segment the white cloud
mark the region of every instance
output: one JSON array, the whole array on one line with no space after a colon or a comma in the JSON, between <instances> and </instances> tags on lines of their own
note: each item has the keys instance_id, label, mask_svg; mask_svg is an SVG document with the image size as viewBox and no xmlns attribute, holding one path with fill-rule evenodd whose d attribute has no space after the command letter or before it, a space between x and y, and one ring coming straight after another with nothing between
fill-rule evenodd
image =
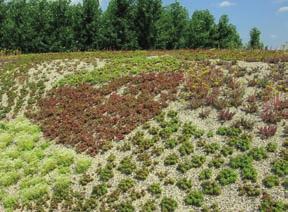
<instances>
[{"instance_id":1,"label":"white cloud","mask_svg":"<svg viewBox=\"0 0 288 212\"><path fill-rule=\"evenodd\" d=\"M288 6L283 6L285 7L280 7L277 12L279 13L283 13L288 12Z\"/></svg>"},{"instance_id":2,"label":"white cloud","mask_svg":"<svg viewBox=\"0 0 288 212\"><path fill-rule=\"evenodd\" d=\"M277 36L278 35L272 34L269 36L273 39L277 39L279 37Z\"/></svg>"},{"instance_id":3,"label":"white cloud","mask_svg":"<svg viewBox=\"0 0 288 212\"><path fill-rule=\"evenodd\" d=\"M228 1L224 1L220 3L219 2L219 7L223 8L226 7L230 7L235 5L235 3Z\"/></svg>"}]
</instances>

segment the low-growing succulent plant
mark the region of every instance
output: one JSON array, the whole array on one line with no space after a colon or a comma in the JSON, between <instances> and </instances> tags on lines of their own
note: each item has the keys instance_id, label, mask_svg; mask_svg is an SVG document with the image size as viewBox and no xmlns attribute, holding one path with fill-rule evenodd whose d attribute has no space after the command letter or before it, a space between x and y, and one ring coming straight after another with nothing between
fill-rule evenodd
<instances>
[{"instance_id":1,"label":"low-growing succulent plant","mask_svg":"<svg viewBox=\"0 0 288 212\"><path fill-rule=\"evenodd\" d=\"M118 170L123 174L129 175L133 173L134 172L136 168L136 164L135 163L132 159L131 157L126 157L122 159L118 167Z\"/></svg>"},{"instance_id":2,"label":"low-growing succulent plant","mask_svg":"<svg viewBox=\"0 0 288 212\"><path fill-rule=\"evenodd\" d=\"M266 139L271 137L275 135L277 130L277 126L275 125L270 125L268 126L259 127L258 129L260 131L258 132L260 136L262 139Z\"/></svg>"},{"instance_id":3,"label":"low-growing succulent plant","mask_svg":"<svg viewBox=\"0 0 288 212\"><path fill-rule=\"evenodd\" d=\"M273 186L278 186L280 182L279 183L279 178L275 175L271 175L269 176L268 176L263 179L263 183L265 187L270 188L275 187Z\"/></svg>"},{"instance_id":4,"label":"low-growing succulent plant","mask_svg":"<svg viewBox=\"0 0 288 212\"><path fill-rule=\"evenodd\" d=\"M135 185L135 181L129 178L125 179L124 179L119 182L118 187L122 192L126 192L130 189Z\"/></svg>"},{"instance_id":5,"label":"low-growing succulent plant","mask_svg":"<svg viewBox=\"0 0 288 212\"><path fill-rule=\"evenodd\" d=\"M288 161L284 159L277 159L277 160L273 162L272 167L272 172L280 177L285 176L287 176L288 174Z\"/></svg>"},{"instance_id":6,"label":"low-growing succulent plant","mask_svg":"<svg viewBox=\"0 0 288 212\"><path fill-rule=\"evenodd\" d=\"M188 194L184 200L184 201L186 205L190 205L194 206L199 207L201 206L204 200L203 193L200 191L195 190L193 191L192 191Z\"/></svg>"},{"instance_id":7,"label":"low-growing succulent plant","mask_svg":"<svg viewBox=\"0 0 288 212\"><path fill-rule=\"evenodd\" d=\"M148 192L156 196L157 197L159 197L160 196L162 191L161 186L159 183L154 183L150 185L147 190L148 190Z\"/></svg>"},{"instance_id":8,"label":"low-growing succulent plant","mask_svg":"<svg viewBox=\"0 0 288 212\"><path fill-rule=\"evenodd\" d=\"M190 163L192 168L198 168L202 166L206 160L205 156L199 155L193 155L191 158L191 163Z\"/></svg>"},{"instance_id":9,"label":"low-growing succulent plant","mask_svg":"<svg viewBox=\"0 0 288 212\"><path fill-rule=\"evenodd\" d=\"M243 168L241 172L241 176L242 180L248 180L254 182L258 181L257 180L257 174L258 176L256 169L252 166L247 166Z\"/></svg>"},{"instance_id":10,"label":"low-growing succulent plant","mask_svg":"<svg viewBox=\"0 0 288 212\"><path fill-rule=\"evenodd\" d=\"M267 154L266 150L262 147L256 147L252 149L251 149L248 154L250 156L255 160L258 161L262 160L266 158L267 158Z\"/></svg>"},{"instance_id":11,"label":"low-growing succulent plant","mask_svg":"<svg viewBox=\"0 0 288 212\"><path fill-rule=\"evenodd\" d=\"M220 195L221 191L221 187L220 186L217 182L213 181L205 181L201 183L202 190L204 194L211 195Z\"/></svg>"},{"instance_id":12,"label":"low-growing succulent plant","mask_svg":"<svg viewBox=\"0 0 288 212\"><path fill-rule=\"evenodd\" d=\"M199 180L203 181L204 180L209 180L212 176L212 170L210 169L203 169L199 174Z\"/></svg>"},{"instance_id":13,"label":"low-growing succulent plant","mask_svg":"<svg viewBox=\"0 0 288 212\"><path fill-rule=\"evenodd\" d=\"M260 195L261 193L260 186L256 184L257 185L251 184L245 184L241 186L240 186L238 190L239 191L239 195L241 196L246 195L250 197L256 197Z\"/></svg>"},{"instance_id":14,"label":"low-growing succulent plant","mask_svg":"<svg viewBox=\"0 0 288 212\"><path fill-rule=\"evenodd\" d=\"M276 152L276 151L278 147L277 143L271 142L267 144L266 149L268 152Z\"/></svg>"},{"instance_id":15,"label":"low-growing succulent plant","mask_svg":"<svg viewBox=\"0 0 288 212\"><path fill-rule=\"evenodd\" d=\"M155 200L147 200L143 205L141 208L140 212L151 212L156 211L156 205Z\"/></svg>"},{"instance_id":16,"label":"low-growing succulent plant","mask_svg":"<svg viewBox=\"0 0 288 212\"><path fill-rule=\"evenodd\" d=\"M173 199L168 197L164 197L161 201L160 205L161 209L161 212L173 212L177 209L178 205L178 203Z\"/></svg>"},{"instance_id":17,"label":"low-growing succulent plant","mask_svg":"<svg viewBox=\"0 0 288 212\"><path fill-rule=\"evenodd\" d=\"M93 186L92 190L91 195L97 198L99 198L103 196L107 193L108 193L108 189L107 185L103 183L104 184L100 184Z\"/></svg>"},{"instance_id":18,"label":"low-growing succulent plant","mask_svg":"<svg viewBox=\"0 0 288 212\"><path fill-rule=\"evenodd\" d=\"M166 157L164 161L164 165L167 166L174 165L178 162L179 158L177 154L173 153L172 153Z\"/></svg>"},{"instance_id":19,"label":"low-growing succulent plant","mask_svg":"<svg viewBox=\"0 0 288 212\"><path fill-rule=\"evenodd\" d=\"M232 119L235 114L236 113L232 112L228 109L224 110L221 110L218 115L219 120L222 121L227 121L232 120Z\"/></svg>"},{"instance_id":20,"label":"low-growing succulent plant","mask_svg":"<svg viewBox=\"0 0 288 212\"><path fill-rule=\"evenodd\" d=\"M176 184L177 187L182 190L187 190L191 188L192 186L192 181L190 179L184 178L182 178L178 180Z\"/></svg>"},{"instance_id":21,"label":"low-growing succulent plant","mask_svg":"<svg viewBox=\"0 0 288 212\"><path fill-rule=\"evenodd\" d=\"M237 173L232 169L226 168L228 169L225 169L221 170L216 178L219 183L223 186L228 185L234 183L237 179Z\"/></svg>"}]
</instances>

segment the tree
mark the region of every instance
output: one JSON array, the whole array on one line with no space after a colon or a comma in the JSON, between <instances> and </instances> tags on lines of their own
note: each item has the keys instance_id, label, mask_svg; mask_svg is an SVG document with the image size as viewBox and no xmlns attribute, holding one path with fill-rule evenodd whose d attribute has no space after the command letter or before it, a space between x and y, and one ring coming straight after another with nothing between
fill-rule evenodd
<instances>
[{"instance_id":1,"label":"tree","mask_svg":"<svg viewBox=\"0 0 288 212\"><path fill-rule=\"evenodd\" d=\"M177 1L177 2L170 4L168 7L164 8L164 9L156 25L156 29L158 34L157 36L156 43L156 48L167 49L174 49L183 48L186 46L187 30L188 22L189 18L187 10Z\"/></svg>"},{"instance_id":2,"label":"tree","mask_svg":"<svg viewBox=\"0 0 288 212\"><path fill-rule=\"evenodd\" d=\"M73 18L73 11L70 6L71 1L69 0L58 0L56 1L52 1L51 4L52 19L51 24L51 29L50 34L52 44L49 50L53 52L58 51L66 51L73 50L75 46L74 43Z\"/></svg>"},{"instance_id":3,"label":"tree","mask_svg":"<svg viewBox=\"0 0 288 212\"><path fill-rule=\"evenodd\" d=\"M138 41L140 48L144 49L148 49L155 48L155 44L157 35L156 27L156 23L159 19L162 11L162 5L161 0L137 0L136 9L136 22Z\"/></svg>"},{"instance_id":4,"label":"tree","mask_svg":"<svg viewBox=\"0 0 288 212\"><path fill-rule=\"evenodd\" d=\"M6 5L4 1L5 0L0 0L0 50L2 46L2 42L4 41L2 41L4 29L3 28L5 20L6 14Z\"/></svg>"},{"instance_id":5,"label":"tree","mask_svg":"<svg viewBox=\"0 0 288 212\"><path fill-rule=\"evenodd\" d=\"M101 11L99 5L99 1L97 0L83 0L83 5L81 13L79 24L79 29L77 38L76 38L78 42L78 46L81 50L98 49L99 47L99 43L100 35L99 37L100 25L100 19Z\"/></svg>"},{"instance_id":6,"label":"tree","mask_svg":"<svg viewBox=\"0 0 288 212\"><path fill-rule=\"evenodd\" d=\"M248 46L251 49L263 49L264 46L262 42L261 41L260 37L261 35L261 31L257 28L255 27L251 29L250 34L250 40Z\"/></svg>"},{"instance_id":7,"label":"tree","mask_svg":"<svg viewBox=\"0 0 288 212\"><path fill-rule=\"evenodd\" d=\"M235 26L229 23L229 19L227 15L224 15L220 17L219 22L217 28L217 47L220 48L239 48L243 45L242 44L239 33L237 31Z\"/></svg>"},{"instance_id":8,"label":"tree","mask_svg":"<svg viewBox=\"0 0 288 212\"><path fill-rule=\"evenodd\" d=\"M116 50L123 49L138 49L137 35L135 25L135 7L134 0L111 0L109 4L107 9L103 15L101 31L102 36L102 48L107 49L112 49Z\"/></svg>"},{"instance_id":9,"label":"tree","mask_svg":"<svg viewBox=\"0 0 288 212\"><path fill-rule=\"evenodd\" d=\"M199 11L195 11L192 16L189 27L188 38L188 46L191 48L212 48L216 46L215 40L216 38L216 32L217 30L213 15L208 11L210 10L201 10Z\"/></svg>"}]
</instances>

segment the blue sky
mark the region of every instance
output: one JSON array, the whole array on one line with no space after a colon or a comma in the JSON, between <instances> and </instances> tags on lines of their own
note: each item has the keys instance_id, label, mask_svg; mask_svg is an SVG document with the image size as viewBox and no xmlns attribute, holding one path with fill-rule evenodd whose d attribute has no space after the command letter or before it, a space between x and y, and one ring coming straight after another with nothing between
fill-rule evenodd
<instances>
[{"instance_id":1,"label":"blue sky","mask_svg":"<svg viewBox=\"0 0 288 212\"><path fill-rule=\"evenodd\" d=\"M221 0L179 0L183 6L184 6L188 9L190 16L195 10L204 9L209 9L215 17L217 22L221 15L225 14L229 15L230 21L235 24L237 28L240 33L243 42L247 42L249 39L249 32L251 28L255 26L259 28L262 32L262 39L264 43L270 47L277 48L282 44L288 41L288 0L229 0L225 1ZM107 7L109 0L102 0L101 4L103 9ZM161 0L166 5L174 2L176 0Z\"/></svg>"}]
</instances>

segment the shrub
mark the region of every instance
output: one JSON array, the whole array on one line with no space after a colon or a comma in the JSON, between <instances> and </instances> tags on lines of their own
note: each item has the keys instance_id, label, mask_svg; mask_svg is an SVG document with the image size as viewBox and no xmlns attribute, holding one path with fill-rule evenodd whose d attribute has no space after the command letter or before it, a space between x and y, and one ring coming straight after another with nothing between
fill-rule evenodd
<instances>
[{"instance_id":1,"label":"shrub","mask_svg":"<svg viewBox=\"0 0 288 212\"><path fill-rule=\"evenodd\" d=\"M186 178L181 178L183 179L179 179L176 184L177 187L182 190L187 190L191 188L192 186L192 182L191 180Z\"/></svg>"},{"instance_id":2,"label":"shrub","mask_svg":"<svg viewBox=\"0 0 288 212\"><path fill-rule=\"evenodd\" d=\"M221 188L219 184L213 181L203 181L205 182L201 183L202 190L204 194L213 195L220 195L221 191Z\"/></svg>"},{"instance_id":3,"label":"shrub","mask_svg":"<svg viewBox=\"0 0 288 212\"><path fill-rule=\"evenodd\" d=\"M178 204L174 199L166 197L164 197L161 201L160 205L161 207L161 212L171 212L175 211L178 206Z\"/></svg>"},{"instance_id":4,"label":"shrub","mask_svg":"<svg viewBox=\"0 0 288 212\"><path fill-rule=\"evenodd\" d=\"M182 156L185 155L189 155L194 151L194 147L192 143L188 141L186 142L185 142L182 144L181 145L179 148L179 151Z\"/></svg>"},{"instance_id":5,"label":"shrub","mask_svg":"<svg viewBox=\"0 0 288 212\"><path fill-rule=\"evenodd\" d=\"M191 158L191 167L196 168L197 168L201 167L204 163L206 159L205 160L205 156L197 155L193 155Z\"/></svg>"},{"instance_id":6,"label":"shrub","mask_svg":"<svg viewBox=\"0 0 288 212\"><path fill-rule=\"evenodd\" d=\"M241 176L243 180L249 180L253 182L256 182L257 178L257 173L256 169L252 166L248 166L243 168L241 174L243 175Z\"/></svg>"},{"instance_id":7,"label":"shrub","mask_svg":"<svg viewBox=\"0 0 288 212\"><path fill-rule=\"evenodd\" d=\"M199 174L199 180L202 180L200 181L205 180L209 180L212 176L212 170L210 169L206 169L202 170Z\"/></svg>"},{"instance_id":8,"label":"shrub","mask_svg":"<svg viewBox=\"0 0 288 212\"><path fill-rule=\"evenodd\" d=\"M248 154L250 156L254 159L254 160L259 161L263 159L267 158L267 154L265 149L263 147L257 148L258 147L251 149Z\"/></svg>"},{"instance_id":9,"label":"shrub","mask_svg":"<svg viewBox=\"0 0 288 212\"><path fill-rule=\"evenodd\" d=\"M125 157L120 163L118 167L118 170L123 174L129 175L133 173L133 172L136 168L136 164L133 162L131 157Z\"/></svg>"},{"instance_id":10,"label":"shrub","mask_svg":"<svg viewBox=\"0 0 288 212\"><path fill-rule=\"evenodd\" d=\"M169 155L165 158L164 163L165 166L175 165L178 161L179 159L177 154L173 153Z\"/></svg>"},{"instance_id":11,"label":"shrub","mask_svg":"<svg viewBox=\"0 0 288 212\"><path fill-rule=\"evenodd\" d=\"M264 187L271 188L275 186L278 186L279 184L279 178L275 175L271 175L269 176L268 176L263 179L263 184L266 186Z\"/></svg>"},{"instance_id":12,"label":"shrub","mask_svg":"<svg viewBox=\"0 0 288 212\"><path fill-rule=\"evenodd\" d=\"M275 161L272 166L272 172L279 176L280 177L288 175L288 161L283 159L279 159Z\"/></svg>"},{"instance_id":13,"label":"shrub","mask_svg":"<svg viewBox=\"0 0 288 212\"><path fill-rule=\"evenodd\" d=\"M157 197L159 197L162 191L161 192L161 187L159 183L155 183L151 184L148 188L148 192L149 192Z\"/></svg>"},{"instance_id":14,"label":"shrub","mask_svg":"<svg viewBox=\"0 0 288 212\"><path fill-rule=\"evenodd\" d=\"M124 179L119 182L118 187L122 192L126 192L130 189L135 185L135 181L131 179L127 178L128 179Z\"/></svg>"},{"instance_id":15,"label":"shrub","mask_svg":"<svg viewBox=\"0 0 288 212\"><path fill-rule=\"evenodd\" d=\"M234 183L235 183L235 182L237 178L237 174L234 170L230 169L224 169L220 171L216 179L217 179L220 184L224 186L227 185Z\"/></svg>"},{"instance_id":16,"label":"shrub","mask_svg":"<svg viewBox=\"0 0 288 212\"><path fill-rule=\"evenodd\" d=\"M185 204L190 205L197 206L195 207L200 207L202 204L204 200L204 198L202 192L198 191L191 191L186 197L184 200Z\"/></svg>"}]
</instances>

